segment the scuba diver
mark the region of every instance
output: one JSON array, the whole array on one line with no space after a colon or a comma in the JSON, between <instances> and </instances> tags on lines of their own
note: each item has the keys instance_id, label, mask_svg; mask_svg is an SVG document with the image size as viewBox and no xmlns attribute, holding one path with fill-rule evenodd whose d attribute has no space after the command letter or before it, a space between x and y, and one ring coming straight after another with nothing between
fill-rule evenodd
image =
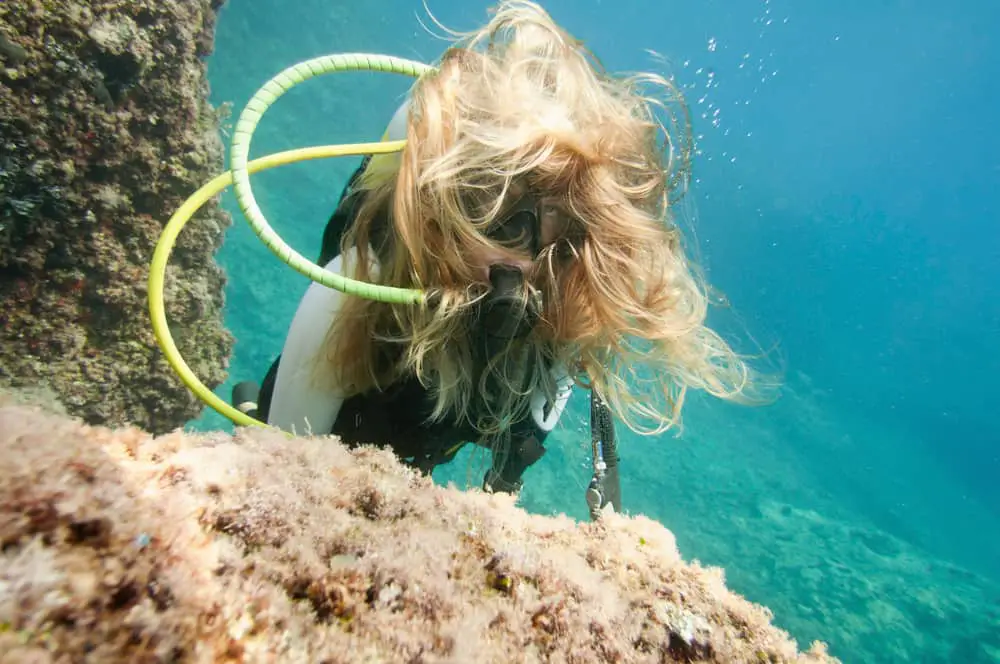
<instances>
[{"instance_id":1,"label":"scuba diver","mask_svg":"<svg viewBox=\"0 0 1000 664\"><path fill-rule=\"evenodd\" d=\"M244 412L289 432L336 435L347 445L388 446L402 460L428 473L471 442L493 453L483 488L517 493L525 471L543 456L546 437L556 426L575 385L592 390L592 425L604 451L603 473L617 473L613 420L639 433L659 433L676 424L687 388L698 388L724 398L737 398L747 381L747 368L725 342L705 325L707 297L684 253L671 211L688 184L691 137L684 100L668 80L648 73L619 79L604 72L588 51L534 2L505 1L483 28L457 36L435 70L419 78L389 123L384 140L407 139L403 151L366 157L349 181L324 232L318 265L358 280L399 287L429 289L436 294L424 307L354 297L313 282L300 302L283 347L259 387L249 381L234 387L233 402ZM664 93L662 99L642 94L643 87Z\"/></svg>"}]
</instances>

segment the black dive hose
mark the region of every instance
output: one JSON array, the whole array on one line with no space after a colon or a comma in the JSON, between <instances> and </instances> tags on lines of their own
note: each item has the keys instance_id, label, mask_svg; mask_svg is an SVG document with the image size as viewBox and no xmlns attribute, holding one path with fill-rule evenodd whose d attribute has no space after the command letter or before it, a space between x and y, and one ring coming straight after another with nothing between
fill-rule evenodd
<instances>
[{"instance_id":1,"label":"black dive hose","mask_svg":"<svg viewBox=\"0 0 1000 664\"><path fill-rule=\"evenodd\" d=\"M489 273L492 289L480 308L480 324L485 336L486 358L491 358L513 339L521 337L530 331L538 317L540 304L525 295L524 275L518 268L504 265L492 265ZM596 390L591 390L591 424L594 474L586 493L586 498L592 519L597 520L609 504L617 514L622 512L619 470L619 458L613 416L606 403ZM516 491L520 486L520 476L525 464L518 464L506 469L517 478L503 477L503 466L507 465L505 460L498 469L495 464L488 474L486 484ZM518 458L528 450L519 450ZM502 385L494 389L503 389Z\"/></svg>"}]
</instances>

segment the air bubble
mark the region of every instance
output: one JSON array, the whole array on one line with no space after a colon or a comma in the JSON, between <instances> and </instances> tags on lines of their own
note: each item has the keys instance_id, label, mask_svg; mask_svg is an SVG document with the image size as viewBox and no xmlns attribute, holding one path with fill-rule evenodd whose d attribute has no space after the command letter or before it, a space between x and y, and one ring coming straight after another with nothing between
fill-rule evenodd
<instances>
[{"instance_id":1,"label":"air bubble","mask_svg":"<svg viewBox=\"0 0 1000 664\"><path fill-rule=\"evenodd\" d=\"M750 106L771 79L779 73L770 37L773 30L791 20L789 16L781 17L769 0L762 0L756 6L752 23L756 28L735 41L720 44L719 39L713 35L707 38L706 47L712 59L702 54L702 62L696 56L683 61L683 66L695 74L688 82L678 84L691 99L693 116L702 133L697 134L694 152L699 159L724 163L736 164L738 155L733 153L734 141L749 139L755 135L744 124L743 114L735 114L727 105L727 114L721 112L722 107L731 103L743 109ZM716 96L716 89L723 93L730 90L720 85L722 80L737 86L736 90L743 89L751 90L743 96L727 101ZM725 151L704 146L706 135L718 130L719 148L726 147ZM704 124L710 124L712 129L704 130Z\"/></svg>"}]
</instances>

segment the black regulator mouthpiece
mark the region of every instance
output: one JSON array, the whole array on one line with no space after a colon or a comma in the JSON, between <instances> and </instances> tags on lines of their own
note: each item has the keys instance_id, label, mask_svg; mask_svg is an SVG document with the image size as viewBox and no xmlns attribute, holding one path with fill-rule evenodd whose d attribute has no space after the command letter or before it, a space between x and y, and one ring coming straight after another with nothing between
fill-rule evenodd
<instances>
[{"instance_id":1,"label":"black regulator mouthpiece","mask_svg":"<svg viewBox=\"0 0 1000 664\"><path fill-rule=\"evenodd\" d=\"M480 308L480 323L487 337L497 341L523 338L531 331L541 314L540 294L529 287L525 275L518 267L501 263L490 265L489 272L491 287ZM487 233L489 237L506 247L523 251L535 258L540 250L541 234L538 198L529 192L516 201L507 212L503 220Z\"/></svg>"},{"instance_id":2,"label":"black regulator mouthpiece","mask_svg":"<svg viewBox=\"0 0 1000 664\"><path fill-rule=\"evenodd\" d=\"M516 267L503 264L490 265L489 275L492 288L482 302L480 313L480 323L487 336L496 339L510 340L527 336L538 320L540 305L537 294L531 291L521 270Z\"/></svg>"}]
</instances>

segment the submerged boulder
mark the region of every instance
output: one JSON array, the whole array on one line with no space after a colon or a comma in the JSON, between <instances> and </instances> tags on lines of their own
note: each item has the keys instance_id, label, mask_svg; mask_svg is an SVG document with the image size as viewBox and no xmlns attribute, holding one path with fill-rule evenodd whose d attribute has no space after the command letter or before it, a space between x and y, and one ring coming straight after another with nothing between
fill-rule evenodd
<instances>
[{"instance_id":1,"label":"submerged boulder","mask_svg":"<svg viewBox=\"0 0 1000 664\"><path fill-rule=\"evenodd\" d=\"M597 523L527 514L507 495L442 487L397 461L391 452L369 448L350 450L333 437L294 438L263 428L195 436L177 432L157 437L136 428L109 430L33 407L0 404L0 606L0 661L406 662L505 663L532 662L835 662L820 643L801 653L786 633L772 625L770 612L727 590L721 571L682 561L671 533L649 518L610 515Z\"/></svg>"},{"instance_id":2,"label":"submerged boulder","mask_svg":"<svg viewBox=\"0 0 1000 664\"><path fill-rule=\"evenodd\" d=\"M198 415L202 407L163 359L152 336L146 302L148 266L161 229L182 201L223 168L223 146L218 135L219 113L209 105L204 57L211 52L219 0L132 0L125 2L70 0L21 0L0 3L0 303L0 382L12 387L53 390L69 412L93 424L137 424L153 432L169 431ZM211 388L223 383L233 340L222 324L224 275L213 259L231 219L212 201L186 226L173 253L167 279L167 313L176 342L193 371Z\"/></svg>"}]
</instances>

